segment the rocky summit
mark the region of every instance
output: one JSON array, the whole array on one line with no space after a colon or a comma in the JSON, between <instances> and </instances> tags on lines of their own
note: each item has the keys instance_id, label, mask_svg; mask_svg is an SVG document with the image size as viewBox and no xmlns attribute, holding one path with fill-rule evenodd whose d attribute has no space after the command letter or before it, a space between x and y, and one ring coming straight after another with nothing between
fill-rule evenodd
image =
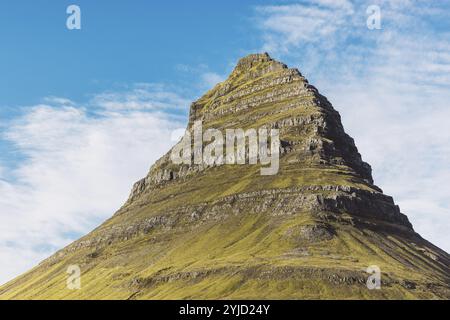
<instances>
[{"instance_id":1,"label":"rocky summit","mask_svg":"<svg viewBox=\"0 0 450 320\"><path fill-rule=\"evenodd\" d=\"M201 120L205 131L210 127L221 131L231 128L251 129L264 127L279 130L279 172L273 175L260 175L261 163L240 165L173 164L170 151L153 165L145 178L135 184L128 200L112 217L92 232L58 252L25 274L0 287L0 299L450 299L450 255L417 235L408 219L390 197L374 184L370 165L363 161L352 138L345 133L339 114L328 100L311 85L300 72L272 59L268 54L252 54L241 59L226 81L217 85L191 105L187 132L192 131L194 122ZM74 266L79 267L81 278L77 288L69 286L71 274L66 273Z\"/></svg>"}]
</instances>

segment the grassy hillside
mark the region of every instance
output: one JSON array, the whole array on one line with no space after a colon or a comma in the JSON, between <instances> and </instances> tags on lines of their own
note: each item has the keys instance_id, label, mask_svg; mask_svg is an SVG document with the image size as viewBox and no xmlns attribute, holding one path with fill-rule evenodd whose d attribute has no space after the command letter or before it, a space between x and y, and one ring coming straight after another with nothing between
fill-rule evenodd
<instances>
[{"instance_id":1,"label":"grassy hillside","mask_svg":"<svg viewBox=\"0 0 450 320\"><path fill-rule=\"evenodd\" d=\"M345 133L338 114L331 105L299 72L271 59L267 54L249 56L241 59L230 77L192 104L188 128L197 120L202 120L205 128L257 128L264 126L280 130L281 144L280 171L274 176L261 176L260 165L228 165L208 167L200 165L175 165L170 160L170 152L155 163L146 177L135 184L129 199L119 211L95 230L55 254L27 273L0 287L0 299L450 299L450 256L415 233L407 218L389 197L373 184L370 166L362 160L352 138ZM372 265L380 266L382 274L381 290L369 290L365 284L369 275L365 270ZM69 290L66 285L69 265L78 265L81 269L81 290Z\"/></svg>"}]
</instances>

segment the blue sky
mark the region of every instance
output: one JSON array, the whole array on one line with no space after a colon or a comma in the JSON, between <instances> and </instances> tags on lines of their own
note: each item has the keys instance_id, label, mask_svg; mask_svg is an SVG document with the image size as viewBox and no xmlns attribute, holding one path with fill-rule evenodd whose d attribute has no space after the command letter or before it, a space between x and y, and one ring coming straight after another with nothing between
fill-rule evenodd
<instances>
[{"instance_id":1,"label":"blue sky","mask_svg":"<svg viewBox=\"0 0 450 320\"><path fill-rule=\"evenodd\" d=\"M145 175L150 165L173 144L172 133L185 126L190 102L227 76L239 58L249 53L267 51L274 57L300 70L334 105L341 114L346 131L353 136L364 160L372 164L376 184L394 198L422 235L444 249L450 251L450 237L447 230L450 225L449 184L450 131L447 123L450 116L450 1L397 0L360 1L340 0L266 1L84 1L17 1L0 2L0 283L10 279L31 267L54 251L87 232L112 214L127 199L132 183ZM66 7L76 3L81 9L82 30L66 29ZM381 30L367 29L367 7L377 5L381 11Z\"/></svg>"},{"instance_id":2,"label":"blue sky","mask_svg":"<svg viewBox=\"0 0 450 320\"><path fill-rule=\"evenodd\" d=\"M0 34L3 49L0 53L2 75L0 88L8 88L1 95L1 105L33 104L43 96L64 95L76 100L82 100L90 93L108 89L119 83L150 82L175 82L192 81L187 77L179 79L179 73L175 66L181 64L193 66L201 64L211 65L218 70L223 70L240 54L235 49L257 46L257 38L249 37L248 29L251 23L250 17L255 4L264 1L221 1L153 1L135 0L132 5L126 1L29 1L14 1L3 1L0 5ZM65 28L67 6L74 2L82 8L82 28L80 32L70 31Z\"/></svg>"}]
</instances>

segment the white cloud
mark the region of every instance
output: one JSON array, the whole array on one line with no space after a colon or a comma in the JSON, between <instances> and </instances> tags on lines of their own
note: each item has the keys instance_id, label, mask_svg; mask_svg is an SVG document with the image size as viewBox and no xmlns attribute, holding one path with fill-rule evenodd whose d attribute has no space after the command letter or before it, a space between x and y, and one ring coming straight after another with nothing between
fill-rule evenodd
<instances>
[{"instance_id":1,"label":"white cloud","mask_svg":"<svg viewBox=\"0 0 450 320\"><path fill-rule=\"evenodd\" d=\"M225 77L213 72L206 72L201 75L202 83L204 86L210 89L212 88L219 83L225 80Z\"/></svg>"},{"instance_id":2,"label":"white cloud","mask_svg":"<svg viewBox=\"0 0 450 320\"><path fill-rule=\"evenodd\" d=\"M277 52L286 53L293 49L306 44L318 44L321 46L333 47L342 33L348 26L348 20L352 19L352 15L354 12L353 4L347 0L339 1L320 0L322 1L307 1L301 4L291 4L275 6L261 6L257 8L259 15L258 23L262 31L265 42L263 49L272 52Z\"/></svg>"},{"instance_id":3,"label":"white cloud","mask_svg":"<svg viewBox=\"0 0 450 320\"><path fill-rule=\"evenodd\" d=\"M182 73L188 74L196 76L199 80L197 84L196 83L197 88L200 92L198 93L203 94L205 90L209 90L219 83L224 81L226 79L226 75L217 73L210 70L209 66L205 64L201 64L194 66L190 66L182 64L175 65L176 70Z\"/></svg>"},{"instance_id":4,"label":"white cloud","mask_svg":"<svg viewBox=\"0 0 450 320\"><path fill-rule=\"evenodd\" d=\"M375 182L388 193L392 195L420 234L445 250L450 251L450 236L446 230L450 225L450 190L448 165L450 158L450 130L447 123L450 116L448 105L450 98L450 33L440 26L450 18L449 6L443 3L432 3L421 1L346 1L334 6L327 1L303 1L302 4L289 4L277 6L258 7L256 11L264 49L275 56L300 68L305 75L327 96L341 114L344 125L349 133L354 137L364 159L373 166ZM366 25L366 8L374 3L381 7L382 30L367 30Z\"/></svg>"},{"instance_id":5,"label":"white cloud","mask_svg":"<svg viewBox=\"0 0 450 320\"><path fill-rule=\"evenodd\" d=\"M151 92L152 87L148 87L145 92L134 90L130 93L109 94L107 104L80 106L66 99L55 98L45 99L46 103L26 109L26 113L9 126L4 137L16 146L24 158L9 176L13 176L14 180L0 180L0 284L25 271L50 254L92 229L109 216L124 203L134 182L146 175L151 164L171 147L171 132L183 124L178 118L162 112L145 112L136 106L119 108L114 103L114 97L136 96L136 102L143 98L150 106L152 97L156 97L157 102L166 99L177 102L185 100L172 93L165 93L157 88L156 92ZM92 101L104 101L104 95ZM161 110L163 105L155 109Z\"/></svg>"}]
</instances>

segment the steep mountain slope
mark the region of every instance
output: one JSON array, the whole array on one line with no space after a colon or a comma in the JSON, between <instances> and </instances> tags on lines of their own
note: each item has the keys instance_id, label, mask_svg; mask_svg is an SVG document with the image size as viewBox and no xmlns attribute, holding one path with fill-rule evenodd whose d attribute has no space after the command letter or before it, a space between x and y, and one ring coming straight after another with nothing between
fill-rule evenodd
<instances>
[{"instance_id":1,"label":"steep mountain slope","mask_svg":"<svg viewBox=\"0 0 450 320\"><path fill-rule=\"evenodd\" d=\"M241 59L227 80L217 85L191 106L188 130L192 130L194 121L203 120L203 129L252 128L266 127L279 129L281 142L280 168L277 175L265 176L260 174L260 165L175 165L170 158L170 152L155 163L146 178L136 183L128 201L115 215L89 234L60 251L30 271L0 288L0 299L159 299L190 298L202 299L261 298L279 299L320 298L328 299L341 298L363 299L380 298L450 298L450 256L415 233L406 216L401 213L391 197L385 195L373 183L370 166L362 161L352 138L345 133L338 114L327 100L295 69L290 69L265 54L254 54ZM372 265L380 266L383 281L380 290L369 290L365 284L369 275L365 270ZM82 272L80 291L66 288L67 269L71 265L79 265Z\"/></svg>"}]
</instances>

